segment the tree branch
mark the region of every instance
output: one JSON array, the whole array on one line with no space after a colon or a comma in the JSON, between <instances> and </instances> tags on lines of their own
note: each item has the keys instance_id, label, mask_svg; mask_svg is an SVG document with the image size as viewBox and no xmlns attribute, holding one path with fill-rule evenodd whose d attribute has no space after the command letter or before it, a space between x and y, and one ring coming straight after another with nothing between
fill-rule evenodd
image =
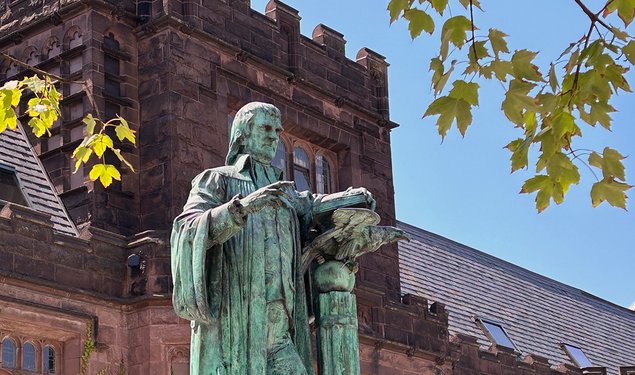
<instances>
[{"instance_id":1,"label":"tree branch","mask_svg":"<svg viewBox=\"0 0 635 375\"><path fill-rule=\"evenodd\" d=\"M603 9L597 14L594 13L590 10L583 4L581 0L574 0L576 4L578 4L585 14L590 18L593 23L597 22L598 23L610 31L612 31L612 28L605 23L601 20L600 20L598 16L606 7L611 2L607 2L607 3Z\"/></svg>"},{"instance_id":2,"label":"tree branch","mask_svg":"<svg viewBox=\"0 0 635 375\"><path fill-rule=\"evenodd\" d=\"M84 84L84 81L77 81L66 79L50 73L34 67L23 62L11 56L4 53L0 52L0 57L1 57L10 61L27 69L31 70L35 72L54 79L62 83L70 83L68 84L77 83Z\"/></svg>"}]
</instances>

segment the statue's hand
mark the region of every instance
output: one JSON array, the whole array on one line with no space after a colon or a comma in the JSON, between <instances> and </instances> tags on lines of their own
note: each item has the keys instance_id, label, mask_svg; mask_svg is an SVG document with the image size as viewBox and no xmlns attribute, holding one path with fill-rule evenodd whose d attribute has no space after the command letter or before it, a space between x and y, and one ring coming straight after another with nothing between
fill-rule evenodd
<instances>
[{"instance_id":1,"label":"statue's hand","mask_svg":"<svg viewBox=\"0 0 635 375\"><path fill-rule=\"evenodd\" d=\"M367 189L362 187L358 188L354 188L350 187L344 192L345 197L347 195L362 195L365 197L367 205L370 210L374 211L376 207L376 202L371 193Z\"/></svg>"},{"instance_id":2,"label":"statue's hand","mask_svg":"<svg viewBox=\"0 0 635 375\"><path fill-rule=\"evenodd\" d=\"M250 214L258 212L267 206L272 207L277 209L283 207L287 204L283 199L290 203L291 197L283 189L294 185L293 181L279 181L261 188L248 195L247 197L240 199L240 203L243 209L245 214Z\"/></svg>"}]
</instances>

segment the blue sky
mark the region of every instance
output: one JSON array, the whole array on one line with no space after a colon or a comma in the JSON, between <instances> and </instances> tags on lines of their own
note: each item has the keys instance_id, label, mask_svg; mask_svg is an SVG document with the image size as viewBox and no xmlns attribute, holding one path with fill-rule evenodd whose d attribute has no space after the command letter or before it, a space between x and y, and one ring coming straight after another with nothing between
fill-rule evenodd
<instances>
[{"instance_id":1,"label":"blue sky","mask_svg":"<svg viewBox=\"0 0 635 375\"><path fill-rule=\"evenodd\" d=\"M535 210L534 195L518 194L524 181L533 176L533 168L510 174L510 152L502 147L521 135L499 110L504 91L497 82L481 82L479 109L473 110L474 120L464 139L455 128L450 131L443 144L435 126L436 118L421 118L431 100L429 62L438 50L438 33L411 41L405 22L399 21L390 26L386 0L288 0L284 2L300 11L302 34L310 36L315 25L322 23L342 33L347 41L347 56L353 60L360 48L367 47L384 55L389 63L389 91L391 120L401 125L392 132L392 149L397 218L575 287L625 307L635 302L635 283L632 276L635 259L635 214L603 204L592 209L589 192L595 177L583 166L578 164L583 182L571 188L561 206L552 205L539 215ZM477 35L486 35L489 28L495 28L507 33L510 50L526 48L540 53L535 61L543 73L569 44L580 39L590 27L587 18L572 0L538 0L529 2L494 0L481 0L484 12L476 12ZM613 132L580 124L585 138L575 140L578 148L601 150L606 146L616 149L626 156L627 182L635 185L635 95L621 93L612 103L620 112L613 114ZM465 12L457 0L449 0L454 16ZM252 8L263 13L267 0L252 0ZM586 1L592 10L601 8L603 1ZM635 74L629 73L626 77L635 88ZM622 22L612 18L614 25L624 28ZM635 210L635 203L630 202L631 211ZM635 197L635 188L629 194Z\"/></svg>"}]
</instances>

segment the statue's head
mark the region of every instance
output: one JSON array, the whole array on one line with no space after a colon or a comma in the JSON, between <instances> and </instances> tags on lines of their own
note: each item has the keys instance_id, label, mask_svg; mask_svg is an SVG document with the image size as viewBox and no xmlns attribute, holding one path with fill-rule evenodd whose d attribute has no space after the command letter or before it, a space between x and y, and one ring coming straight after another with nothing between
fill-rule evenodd
<instances>
[{"instance_id":1,"label":"statue's head","mask_svg":"<svg viewBox=\"0 0 635 375\"><path fill-rule=\"evenodd\" d=\"M283 130L281 123L281 114L279 109L271 104L259 102L251 102L242 107L237 113L234 118L231 129L229 150L226 160L226 164L230 165L234 163L238 155L243 154L249 154L254 161L265 164L269 164L275 156L281 131Z\"/></svg>"}]
</instances>

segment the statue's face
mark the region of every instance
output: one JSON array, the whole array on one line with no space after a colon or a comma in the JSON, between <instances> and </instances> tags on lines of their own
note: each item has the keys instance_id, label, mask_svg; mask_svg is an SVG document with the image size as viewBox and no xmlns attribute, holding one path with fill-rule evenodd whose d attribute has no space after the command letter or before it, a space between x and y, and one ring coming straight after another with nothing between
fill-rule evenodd
<instances>
[{"instance_id":1,"label":"statue's face","mask_svg":"<svg viewBox=\"0 0 635 375\"><path fill-rule=\"evenodd\" d=\"M256 161L263 164L270 164L276 154L280 134L283 130L280 119L258 111L255 116L250 136L246 139L244 152L248 154Z\"/></svg>"}]
</instances>

